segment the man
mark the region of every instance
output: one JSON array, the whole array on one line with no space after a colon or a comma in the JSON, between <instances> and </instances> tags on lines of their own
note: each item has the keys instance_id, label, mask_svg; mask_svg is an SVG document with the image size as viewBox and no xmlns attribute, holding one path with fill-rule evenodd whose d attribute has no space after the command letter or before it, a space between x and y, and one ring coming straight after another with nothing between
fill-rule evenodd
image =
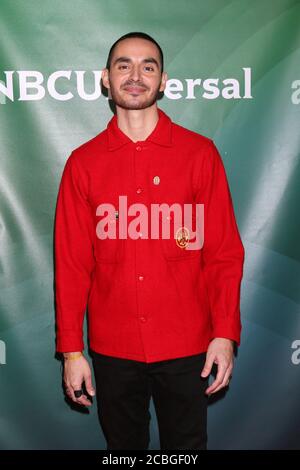
<instances>
[{"instance_id":1,"label":"man","mask_svg":"<svg viewBox=\"0 0 300 470\"><path fill-rule=\"evenodd\" d=\"M237 227L230 193L222 160L212 140L176 124L157 105L158 94L166 88L167 75L163 68L163 54L157 42L147 34L134 32L121 37L111 47L106 67L102 73L103 84L109 91L117 110L104 131L72 152L65 165L58 196L55 231L55 272L57 319L57 351L64 355L64 380L67 395L78 404L91 406L88 395L97 397L99 420L107 442L107 449L147 449L149 442L149 399L153 397L159 428L161 449L207 449L207 397L228 386L233 367L234 344L239 345L241 328L239 304L244 255L244 250ZM148 229L148 215L143 211L157 204L175 208L159 214L159 222L175 226L175 211L189 205L193 208L192 219L200 227L194 210L202 205L204 244L193 250L190 224L180 223L175 235L152 237ZM84 349L82 327L86 307L88 307L88 332L96 383L96 392L92 383L89 363L82 353ZM212 384L207 386L213 364L217 364L217 375ZM120 196L125 197L127 205L138 209L125 211ZM124 235L124 215L132 232ZM143 215L136 224L137 213Z\"/></svg>"}]
</instances>

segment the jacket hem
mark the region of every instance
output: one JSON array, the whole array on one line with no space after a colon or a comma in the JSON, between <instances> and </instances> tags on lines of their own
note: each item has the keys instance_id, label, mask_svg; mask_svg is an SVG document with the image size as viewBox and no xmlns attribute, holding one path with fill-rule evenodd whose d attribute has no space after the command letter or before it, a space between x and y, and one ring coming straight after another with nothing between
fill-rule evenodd
<instances>
[{"instance_id":1,"label":"jacket hem","mask_svg":"<svg viewBox=\"0 0 300 470\"><path fill-rule=\"evenodd\" d=\"M112 351L102 347L98 347L94 342L90 342L90 349L96 353L107 355L118 358L123 359L127 359L147 363L158 362L172 359L181 358L203 353L207 351L207 347L203 346L193 350L189 350L181 353L174 353L174 352L158 354L150 355L145 355L136 353L132 353L117 351Z\"/></svg>"}]
</instances>

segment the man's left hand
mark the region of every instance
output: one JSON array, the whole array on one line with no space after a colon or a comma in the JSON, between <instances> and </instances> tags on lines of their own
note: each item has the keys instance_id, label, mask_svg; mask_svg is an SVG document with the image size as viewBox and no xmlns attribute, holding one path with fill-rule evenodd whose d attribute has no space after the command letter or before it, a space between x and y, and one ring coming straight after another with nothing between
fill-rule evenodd
<instances>
[{"instance_id":1,"label":"man's left hand","mask_svg":"<svg viewBox=\"0 0 300 470\"><path fill-rule=\"evenodd\" d=\"M233 351L234 341L226 338L214 338L209 344L206 356L206 361L203 369L201 373L201 377L207 377L211 372L212 367L215 362L218 366L218 369L216 378L214 382L206 389L205 393L210 395L218 391L229 384L230 379L231 375L233 369L234 357Z\"/></svg>"}]
</instances>

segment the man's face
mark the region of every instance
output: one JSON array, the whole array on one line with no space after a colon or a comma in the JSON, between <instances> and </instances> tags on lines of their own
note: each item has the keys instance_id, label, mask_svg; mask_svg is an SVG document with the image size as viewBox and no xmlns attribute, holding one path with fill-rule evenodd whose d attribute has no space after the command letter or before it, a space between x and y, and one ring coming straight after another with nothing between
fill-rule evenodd
<instances>
[{"instance_id":1,"label":"man's face","mask_svg":"<svg viewBox=\"0 0 300 470\"><path fill-rule=\"evenodd\" d=\"M150 41L140 38L129 38L119 42L114 50L111 62L110 73L107 69L103 69L102 76L102 80L105 87L110 89L111 97L116 105L122 108L134 110L143 109L151 106L157 99L158 92L164 90L166 85L167 77L166 73L161 74L161 69L159 52L156 46Z\"/></svg>"}]
</instances>

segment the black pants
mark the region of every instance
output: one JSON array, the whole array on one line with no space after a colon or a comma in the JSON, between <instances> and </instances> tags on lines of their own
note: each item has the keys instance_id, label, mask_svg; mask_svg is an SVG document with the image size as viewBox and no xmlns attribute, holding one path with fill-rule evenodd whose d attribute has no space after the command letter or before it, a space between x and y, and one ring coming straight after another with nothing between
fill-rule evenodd
<instances>
[{"instance_id":1,"label":"black pants","mask_svg":"<svg viewBox=\"0 0 300 470\"><path fill-rule=\"evenodd\" d=\"M149 426L151 415L149 410L150 400L152 396L156 413L160 440L160 448L166 450L207 449L207 406L208 398L204 391L208 386L208 378L200 377L205 361L206 353L151 363L147 363L126 359L117 358L92 351L92 355L96 386L96 393L99 421L107 443L107 450L116 449L126 450L148 449L150 438Z\"/></svg>"}]
</instances>

